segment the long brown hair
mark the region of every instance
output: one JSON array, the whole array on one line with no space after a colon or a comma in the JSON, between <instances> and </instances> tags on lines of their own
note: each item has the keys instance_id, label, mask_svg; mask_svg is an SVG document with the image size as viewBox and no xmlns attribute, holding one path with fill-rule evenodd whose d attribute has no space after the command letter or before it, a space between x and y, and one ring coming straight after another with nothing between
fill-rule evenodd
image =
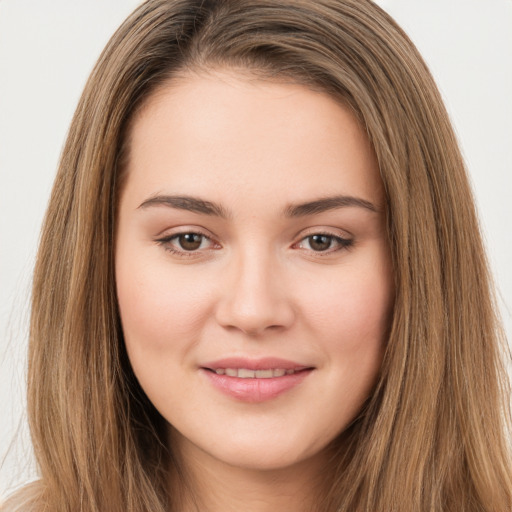
<instances>
[{"instance_id":1,"label":"long brown hair","mask_svg":"<svg viewBox=\"0 0 512 512\"><path fill-rule=\"evenodd\" d=\"M460 151L440 96L429 71L411 41L387 14L367 0L147 0L128 18L107 45L89 79L71 125L43 229L34 280L29 357L29 420L41 480L16 498L28 500L29 493L36 510L115 512L165 511L170 509L167 469L172 462L172 449L164 442L164 422L139 387L126 356L116 302L113 259L119 173L129 155L129 124L136 111L157 88L183 71L230 67L267 79L288 80L328 93L350 107L364 126L377 156L386 193L396 292L395 308L388 344L376 389L332 456L332 486L321 506L326 512L505 511L512 509L511 462L509 456L509 393L501 353L503 346L473 200Z\"/></svg>"}]
</instances>

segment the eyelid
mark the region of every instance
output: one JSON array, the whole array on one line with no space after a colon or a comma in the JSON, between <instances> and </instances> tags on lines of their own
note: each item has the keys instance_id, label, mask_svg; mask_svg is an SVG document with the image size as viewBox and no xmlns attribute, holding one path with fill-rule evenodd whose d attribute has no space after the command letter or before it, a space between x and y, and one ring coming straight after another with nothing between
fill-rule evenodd
<instances>
[{"instance_id":1,"label":"eyelid","mask_svg":"<svg viewBox=\"0 0 512 512\"><path fill-rule=\"evenodd\" d=\"M169 231L164 231L165 235L157 235L153 240L160 245L166 250L178 256L189 257L199 256L215 249L211 247L204 249L199 249L191 251L184 250L174 246L171 241L182 235L189 234L196 234L211 242L211 244L220 247L220 245L211 234L207 234L204 229L194 226L181 226Z\"/></svg>"},{"instance_id":2,"label":"eyelid","mask_svg":"<svg viewBox=\"0 0 512 512\"><path fill-rule=\"evenodd\" d=\"M297 234L298 241L293 244L292 248L302 249L319 257L328 256L343 250L350 250L354 244L354 237L351 235L336 228L314 227L316 228L310 228ZM299 247L306 239L316 235L326 236L338 241L338 245L335 249L330 248L323 251L317 251L310 249Z\"/></svg>"},{"instance_id":3,"label":"eyelid","mask_svg":"<svg viewBox=\"0 0 512 512\"><path fill-rule=\"evenodd\" d=\"M157 235L153 240L166 250L176 255L184 257L197 257L208 253L222 247L211 234L204 229L197 226L180 226L170 230L164 235ZM337 228L313 227L298 233L295 237L297 241L292 244L292 249L301 249L320 257L331 255L343 250L349 250L354 244L354 240L353 236ZM195 234L200 236L209 241L211 246L207 248L191 250L180 249L170 242L184 234ZM329 248L323 251L316 251L312 248L308 249L300 246L307 239L315 235L328 236L338 243L335 248Z\"/></svg>"},{"instance_id":4,"label":"eyelid","mask_svg":"<svg viewBox=\"0 0 512 512\"><path fill-rule=\"evenodd\" d=\"M293 237L295 239L299 239L316 234L322 234L341 238L346 239L351 239L355 236L349 231L336 226L332 226L327 224L320 224L318 225L312 225L309 227L303 228L297 231Z\"/></svg>"},{"instance_id":5,"label":"eyelid","mask_svg":"<svg viewBox=\"0 0 512 512\"><path fill-rule=\"evenodd\" d=\"M206 237L210 239L215 239L215 235L205 228L201 226L192 224L178 224L175 226L168 226L157 233L154 237L155 240L161 238L166 238L182 234L191 233L196 233Z\"/></svg>"}]
</instances>

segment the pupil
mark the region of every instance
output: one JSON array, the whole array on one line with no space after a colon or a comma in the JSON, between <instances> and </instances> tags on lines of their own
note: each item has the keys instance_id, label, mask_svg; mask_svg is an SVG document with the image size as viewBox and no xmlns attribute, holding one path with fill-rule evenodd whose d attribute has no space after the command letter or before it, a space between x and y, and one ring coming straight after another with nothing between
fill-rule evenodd
<instances>
[{"instance_id":1,"label":"pupil","mask_svg":"<svg viewBox=\"0 0 512 512\"><path fill-rule=\"evenodd\" d=\"M202 239L202 235L197 234L193 233L186 233L188 234L183 234L179 236L179 243L182 248L189 251L196 250L200 247Z\"/></svg>"},{"instance_id":2,"label":"pupil","mask_svg":"<svg viewBox=\"0 0 512 512\"><path fill-rule=\"evenodd\" d=\"M310 237L310 245L313 250L318 251L323 251L327 250L330 246L331 242L331 237L327 235L314 235Z\"/></svg>"}]
</instances>

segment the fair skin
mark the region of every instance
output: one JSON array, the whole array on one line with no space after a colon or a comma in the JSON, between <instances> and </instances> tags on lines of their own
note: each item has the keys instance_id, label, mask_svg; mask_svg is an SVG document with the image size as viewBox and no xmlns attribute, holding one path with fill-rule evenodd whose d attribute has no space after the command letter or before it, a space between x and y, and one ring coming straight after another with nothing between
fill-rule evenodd
<instances>
[{"instance_id":1,"label":"fair skin","mask_svg":"<svg viewBox=\"0 0 512 512\"><path fill-rule=\"evenodd\" d=\"M118 299L126 346L132 367L145 393L169 424L169 437L184 467L194 499L184 493L182 511L195 510L192 501L207 512L228 511L312 510L327 457L327 447L356 416L374 386L382 359L393 302L392 274L385 225L384 194L375 157L367 137L349 110L329 96L295 84L248 79L246 75L228 70L185 75L162 88L148 100L132 124L126 180L120 198L115 260Z\"/></svg>"}]
</instances>

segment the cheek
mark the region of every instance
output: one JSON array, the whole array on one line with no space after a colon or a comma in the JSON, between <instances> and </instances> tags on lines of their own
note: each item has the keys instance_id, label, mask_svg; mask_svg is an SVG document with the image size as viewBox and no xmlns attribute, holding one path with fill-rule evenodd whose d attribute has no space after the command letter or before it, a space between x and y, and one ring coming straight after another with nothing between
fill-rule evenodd
<instances>
[{"instance_id":1,"label":"cheek","mask_svg":"<svg viewBox=\"0 0 512 512\"><path fill-rule=\"evenodd\" d=\"M193 368L193 359L191 355L203 329L210 305L206 287L191 286L190 274L173 271L164 255L160 258L135 258L129 253L119 251L116 260L116 279L119 308L125 344L130 363L141 387L158 410L167 417L165 413L171 411L178 415L187 415L187 406L180 397L191 395L190 382L181 378L184 369Z\"/></svg>"},{"instance_id":2,"label":"cheek","mask_svg":"<svg viewBox=\"0 0 512 512\"><path fill-rule=\"evenodd\" d=\"M309 312L310 323L309 328L314 332L317 347L324 353L333 395L331 400L340 404L339 417L343 421L354 416L367 398L375 383L380 369L389 331L394 300L394 291L392 273L386 259L371 258L372 263L343 267L326 286L309 287L308 302L303 305Z\"/></svg>"},{"instance_id":3,"label":"cheek","mask_svg":"<svg viewBox=\"0 0 512 512\"><path fill-rule=\"evenodd\" d=\"M125 340L128 350L135 345L157 352L163 352L176 349L194 338L194 334L200 332L205 316L205 310L209 307L208 291L205 287L197 286L197 280L193 285L184 273L171 272L171 267L165 259L143 263L134 258L120 254L116 262L116 274L118 301Z\"/></svg>"},{"instance_id":4,"label":"cheek","mask_svg":"<svg viewBox=\"0 0 512 512\"><path fill-rule=\"evenodd\" d=\"M341 350L356 350L382 343L388 332L393 302L393 289L389 272L379 270L371 271L360 271L354 269L349 272L342 273L338 279L333 279L328 288L309 290L307 307L310 312L309 316L317 328L325 331L324 339L339 340L335 345Z\"/></svg>"}]
</instances>

